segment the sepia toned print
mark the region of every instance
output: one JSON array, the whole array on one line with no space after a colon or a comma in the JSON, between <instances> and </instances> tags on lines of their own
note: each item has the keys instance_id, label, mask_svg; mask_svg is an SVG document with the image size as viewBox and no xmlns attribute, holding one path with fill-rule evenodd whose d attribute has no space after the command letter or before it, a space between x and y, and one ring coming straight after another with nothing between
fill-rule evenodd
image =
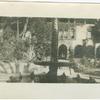
<instances>
[{"instance_id":1,"label":"sepia toned print","mask_svg":"<svg viewBox=\"0 0 100 100\"><path fill-rule=\"evenodd\" d=\"M0 82L15 83L100 83L100 26L100 20L98 19L67 18L56 18L24 17L11 17L7 16L9 17L0 17Z\"/></svg>"}]
</instances>

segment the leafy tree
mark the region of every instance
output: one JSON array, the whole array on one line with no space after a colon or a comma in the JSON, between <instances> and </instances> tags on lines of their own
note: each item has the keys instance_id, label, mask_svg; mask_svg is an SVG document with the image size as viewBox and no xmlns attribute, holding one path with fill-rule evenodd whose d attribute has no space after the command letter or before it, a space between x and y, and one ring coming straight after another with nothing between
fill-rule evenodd
<instances>
[{"instance_id":1,"label":"leafy tree","mask_svg":"<svg viewBox=\"0 0 100 100\"><path fill-rule=\"evenodd\" d=\"M94 43L100 42L100 20L98 21L97 22L92 28L91 33Z\"/></svg>"},{"instance_id":2,"label":"leafy tree","mask_svg":"<svg viewBox=\"0 0 100 100\"><path fill-rule=\"evenodd\" d=\"M35 54L36 52L36 57L40 56L40 58L44 58L44 56L49 56L50 54L50 42L52 30L52 25L51 21L49 22L47 22L47 19L43 18L25 18L21 17L23 18L9 17L4 17L0 18L0 29L3 29L3 35L1 35L1 33L0 34L0 38L3 38L1 39L0 40L2 40L3 40L3 42L1 41L0 44L1 48L0 49L0 54L4 56L2 56L1 55L1 60L2 58L3 57L7 59L8 59L8 56L9 58L9 60L18 59L16 60L21 60L23 59L23 55L28 52L26 51L31 47L29 46L33 46L34 48ZM22 38L25 38L25 35L27 31L30 31L31 33L31 40L24 39ZM10 53L6 53L7 52L8 52ZM7 55L9 54L9 56ZM31 44L30 42L31 41Z\"/></svg>"},{"instance_id":3,"label":"leafy tree","mask_svg":"<svg viewBox=\"0 0 100 100\"><path fill-rule=\"evenodd\" d=\"M40 60L46 56L45 53L46 55L47 50L50 51L50 36L52 31L51 30L52 25L48 25L47 20L44 18L31 18L29 22L29 27L28 27L32 34L32 37L36 36L34 37L36 38L32 38L32 45L34 45L34 49L36 54L37 60L39 57Z\"/></svg>"}]
</instances>

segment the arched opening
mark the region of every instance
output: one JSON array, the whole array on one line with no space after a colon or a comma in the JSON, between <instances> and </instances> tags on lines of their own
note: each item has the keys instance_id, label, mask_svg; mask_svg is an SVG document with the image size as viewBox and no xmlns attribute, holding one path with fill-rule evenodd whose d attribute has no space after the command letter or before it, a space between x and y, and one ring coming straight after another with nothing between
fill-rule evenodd
<instances>
[{"instance_id":1,"label":"arched opening","mask_svg":"<svg viewBox=\"0 0 100 100\"><path fill-rule=\"evenodd\" d=\"M59 59L66 59L67 57L67 47L65 45L61 45L59 48Z\"/></svg>"},{"instance_id":2,"label":"arched opening","mask_svg":"<svg viewBox=\"0 0 100 100\"><path fill-rule=\"evenodd\" d=\"M83 56L83 46L82 45L78 45L75 47L74 56L76 58L82 58Z\"/></svg>"},{"instance_id":3,"label":"arched opening","mask_svg":"<svg viewBox=\"0 0 100 100\"><path fill-rule=\"evenodd\" d=\"M96 58L100 58L100 46L98 46L96 50Z\"/></svg>"},{"instance_id":4,"label":"arched opening","mask_svg":"<svg viewBox=\"0 0 100 100\"><path fill-rule=\"evenodd\" d=\"M87 46L86 49L86 57L91 58L95 57L94 56L94 47L92 46Z\"/></svg>"}]
</instances>

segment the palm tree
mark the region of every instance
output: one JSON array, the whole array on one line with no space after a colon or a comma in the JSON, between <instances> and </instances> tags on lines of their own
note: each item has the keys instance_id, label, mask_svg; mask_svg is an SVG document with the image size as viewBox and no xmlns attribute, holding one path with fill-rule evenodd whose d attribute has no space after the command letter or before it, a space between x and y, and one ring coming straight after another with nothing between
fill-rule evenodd
<instances>
[{"instance_id":1,"label":"palm tree","mask_svg":"<svg viewBox=\"0 0 100 100\"><path fill-rule=\"evenodd\" d=\"M48 76L49 74L48 78L49 80L48 81L52 83L58 82L57 81L57 76L58 62L58 57L57 59L58 51L58 19L56 18L54 19L53 20L53 29L52 36L51 49L51 63L49 69L49 71Z\"/></svg>"},{"instance_id":2,"label":"palm tree","mask_svg":"<svg viewBox=\"0 0 100 100\"><path fill-rule=\"evenodd\" d=\"M93 26L91 30L91 34L93 41L94 49L96 47L96 43L100 43L100 20L97 20L97 21L94 26ZM96 66L96 50L95 52L94 61L95 59L94 63L94 66Z\"/></svg>"}]
</instances>

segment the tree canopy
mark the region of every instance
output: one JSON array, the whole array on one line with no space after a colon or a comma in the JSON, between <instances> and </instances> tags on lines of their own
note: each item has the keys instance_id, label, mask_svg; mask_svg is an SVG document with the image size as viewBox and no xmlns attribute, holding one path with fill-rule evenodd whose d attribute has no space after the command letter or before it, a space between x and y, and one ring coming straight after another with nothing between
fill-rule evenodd
<instances>
[{"instance_id":1,"label":"tree canopy","mask_svg":"<svg viewBox=\"0 0 100 100\"><path fill-rule=\"evenodd\" d=\"M96 22L98 23L94 24L96 25L92 27L91 34L94 42L96 43L100 42L100 20Z\"/></svg>"},{"instance_id":2,"label":"tree canopy","mask_svg":"<svg viewBox=\"0 0 100 100\"><path fill-rule=\"evenodd\" d=\"M29 18L19 17L21 18L13 17L1 17L0 20L0 59L3 60L11 60L11 61L15 59L20 60L25 60L29 56L30 50L33 52L35 52L35 58L38 59L42 59L42 57L48 55L50 52L50 39L52 24L50 21L48 25L46 18Z\"/></svg>"}]
</instances>

